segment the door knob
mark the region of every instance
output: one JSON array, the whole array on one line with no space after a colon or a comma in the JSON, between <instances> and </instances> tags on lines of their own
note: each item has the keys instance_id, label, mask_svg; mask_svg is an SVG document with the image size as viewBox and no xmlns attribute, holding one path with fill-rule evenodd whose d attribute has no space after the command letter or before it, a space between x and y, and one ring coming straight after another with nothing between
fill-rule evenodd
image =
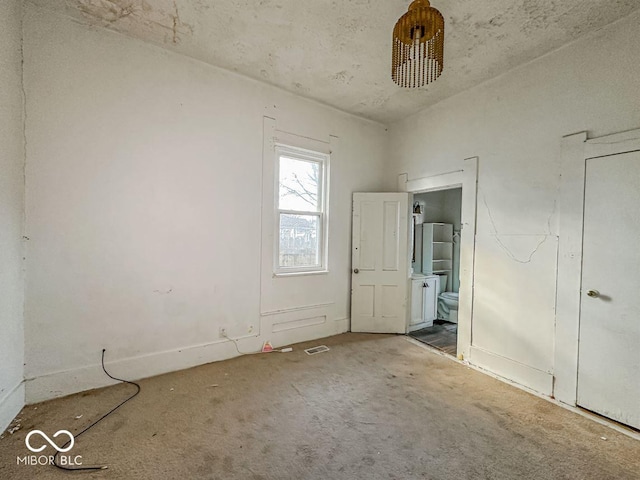
<instances>
[{"instance_id":1,"label":"door knob","mask_svg":"<svg viewBox=\"0 0 640 480\"><path fill-rule=\"evenodd\" d=\"M589 290L587 293L588 296L594 298L595 298L599 297L600 293L596 290Z\"/></svg>"},{"instance_id":2,"label":"door knob","mask_svg":"<svg viewBox=\"0 0 640 480\"><path fill-rule=\"evenodd\" d=\"M353 271L354 274L358 274L359 273L359 269L357 268L356 267Z\"/></svg>"}]
</instances>

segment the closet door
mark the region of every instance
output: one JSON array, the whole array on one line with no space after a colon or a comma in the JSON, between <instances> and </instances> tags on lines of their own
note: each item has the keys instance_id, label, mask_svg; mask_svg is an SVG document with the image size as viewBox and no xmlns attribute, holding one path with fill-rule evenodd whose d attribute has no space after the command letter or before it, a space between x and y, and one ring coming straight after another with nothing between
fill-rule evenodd
<instances>
[{"instance_id":1,"label":"closet door","mask_svg":"<svg viewBox=\"0 0 640 480\"><path fill-rule=\"evenodd\" d=\"M579 338L578 405L633 427L640 428L640 319L640 249L637 242L640 237L640 151L587 160L585 189L581 307Z\"/></svg>"}]
</instances>

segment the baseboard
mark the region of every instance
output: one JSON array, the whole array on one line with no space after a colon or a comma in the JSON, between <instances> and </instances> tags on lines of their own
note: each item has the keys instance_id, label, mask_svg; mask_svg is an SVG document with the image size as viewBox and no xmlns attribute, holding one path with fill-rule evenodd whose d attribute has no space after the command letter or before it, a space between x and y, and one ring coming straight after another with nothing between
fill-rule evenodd
<instances>
[{"instance_id":1,"label":"baseboard","mask_svg":"<svg viewBox=\"0 0 640 480\"><path fill-rule=\"evenodd\" d=\"M335 334L339 334L344 333L350 331L350 320L349 318L345 318L343 319L339 319L335 320Z\"/></svg>"},{"instance_id":2,"label":"baseboard","mask_svg":"<svg viewBox=\"0 0 640 480\"><path fill-rule=\"evenodd\" d=\"M543 395L551 396L553 392L553 375L507 358L477 347L471 345L470 352L469 363L491 372L497 375L529 388Z\"/></svg>"},{"instance_id":3,"label":"baseboard","mask_svg":"<svg viewBox=\"0 0 640 480\"><path fill-rule=\"evenodd\" d=\"M199 345L190 346L178 349L122 359L110 360L107 352L106 368L112 375L129 380L137 380L236 357L241 354L259 352L264 341L269 340L274 347L323 338L348 331L350 319L337 319L329 321L293 324L291 329L272 332L272 325L263 325L263 333L236 339L236 345L231 341L223 339ZM54 372L26 379L26 404L32 404L84 391L107 386L117 383L106 376L102 370L100 362L101 351L96 351L96 363L70 370Z\"/></svg>"},{"instance_id":4,"label":"baseboard","mask_svg":"<svg viewBox=\"0 0 640 480\"><path fill-rule=\"evenodd\" d=\"M137 380L213 362L232 358L239 355L233 343L227 340L221 339L214 342L177 349L121 359L110 360L107 350L105 366L112 375L129 380ZM54 372L25 380L26 388L26 403L31 404L84 391L103 387L117 383L106 376L102 369L100 362L101 351L96 350L96 363L70 370Z\"/></svg>"},{"instance_id":5,"label":"baseboard","mask_svg":"<svg viewBox=\"0 0 640 480\"><path fill-rule=\"evenodd\" d=\"M475 365L465 360L463 361L456 358L436 348L418 341L406 335L405 339L409 342L430 352L441 356L451 361L468 367L478 372L496 379L518 389L528 393L546 401L608 427L630 437L640 441L640 432L637 432L614 421L582 409L573 405L568 404L534 390L528 387L494 373L486 369Z\"/></svg>"},{"instance_id":6,"label":"baseboard","mask_svg":"<svg viewBox=\"0 0 640 480\"><path fill-rule=\"evenodd\" d=\"M3 432L25 405L25 387L24 382L20 382L13 387L0 401L0 432Z\"/></svg>"}]
</instances>

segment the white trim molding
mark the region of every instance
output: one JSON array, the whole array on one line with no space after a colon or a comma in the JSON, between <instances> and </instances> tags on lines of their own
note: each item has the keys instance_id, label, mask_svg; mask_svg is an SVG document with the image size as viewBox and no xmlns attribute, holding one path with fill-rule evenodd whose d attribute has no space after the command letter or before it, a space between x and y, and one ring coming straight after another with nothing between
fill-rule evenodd
<instances>
[{"instance_id":1,"label":"white trim molding","mask_svg":"<svg viewBox=\"0 0 640 480\"><path fill-rule=\"evenodd\" d=\"M0 398L0 432L4 431L5 429L18 414L25 404L25 385L23 381L21 381L12 388L9 391L4 397Z\"/></svg>"},{"instance_id":2,"label":"white trim molding","mask_svg":"<svg viewBox=\"0 0 640 480\"><path fill-rule=\"evenodd\" d=\"M586 163L587 159L614 155L640 150L640 129L589 139L586 131L566 136L562 139L561 162L561 179L559 204L559 242L554 365L555 379L553 396L561 402L575 406L577 397L578 351L582 269L582 244Z\"/></svg>"},{"instance_id":3,"label":"white trim molding","mask_svg":"<svg viewBox=\"0 0 640 480\"><path fill-rule=\"evenodd\" d=\"M471 349L472 333L473 299L476 223L478 169L479 161L478 157L472 157L464 160L464 166L462 170L409 180L407 174L400 174L398 178L398 187L400 192L419 193L462 187L462 222L460 270L460 285L459 300L457 353L459 359L468 359Z\"/></svg>"},{"instance_id":4,"label":"white trim molding","mask_svg":"<svg viewBox=\"0 0 640 480\"><path fill-rule=\"evenodd\" d=\"M499 376L521 385L525 385L534 391L546 396L551 396L553 387L553 376L549 373L532 367L508 358L478 347L472 345L471 349L472 357L472 364L489 371Z\"/></svg>"},{"instance_id":5,"label":"white trim molding","mask_svg":"<svg viewBox=\"0 0 640 480\"><path fill-rule=\"evenodd\" d=\"M277 239L275 199L277 190L276 167L276 149L278 145L285 145L308 152L316 152L325 156L334 155L339 159L342 150L340 138L327 132L317 138L278 129L276 119L263 116L262 193L261 230L260 298L258 315L259 321L259 330L241 338L241 350L250 351L261 348L261 341L270 340L273 345L281 345L321 338L348 331L350 321L343 306L328 297L327 286L342 274L338 270L331 271L329 262L324 265L324 270L274 273L274 243ZM325 172L326 196L325 221L328 226L331 222L331 202L329 191L331 186L331 168L327 162ZM324 229L327 234L325 245L325 261L328 261L331 248L329 240L332 228L328 227ZM292 288L301 288L309 294L301 297L291 294Z\"/></svg>"}]
</instances>

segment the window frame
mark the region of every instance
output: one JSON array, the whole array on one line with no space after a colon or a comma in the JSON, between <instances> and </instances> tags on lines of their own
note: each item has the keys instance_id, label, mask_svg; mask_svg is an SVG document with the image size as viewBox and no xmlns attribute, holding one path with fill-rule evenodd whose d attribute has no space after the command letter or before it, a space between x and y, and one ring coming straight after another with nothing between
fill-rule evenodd
<instances>
[{"instance_id":1,"label":"window frame","mask_svg":"<svg viewBox=\"0 0 640 480\"><path fill-rule=\"evenodd\" d=\"M274 190L274 211L275 215L274 232L274 255L273 268L274 276L309 275L328 273L328 224L329 170L330 154L277 143L275 147ZM280 265L280 219L282 214L317 216L319 225L318 248L319 264L310 266L284 267ZM318 211L312 211L280 209L280 177L281 157L287 157L296 160L319 164L321 169L319 177L318 200Z\"/></svg>"}]
</instances>

